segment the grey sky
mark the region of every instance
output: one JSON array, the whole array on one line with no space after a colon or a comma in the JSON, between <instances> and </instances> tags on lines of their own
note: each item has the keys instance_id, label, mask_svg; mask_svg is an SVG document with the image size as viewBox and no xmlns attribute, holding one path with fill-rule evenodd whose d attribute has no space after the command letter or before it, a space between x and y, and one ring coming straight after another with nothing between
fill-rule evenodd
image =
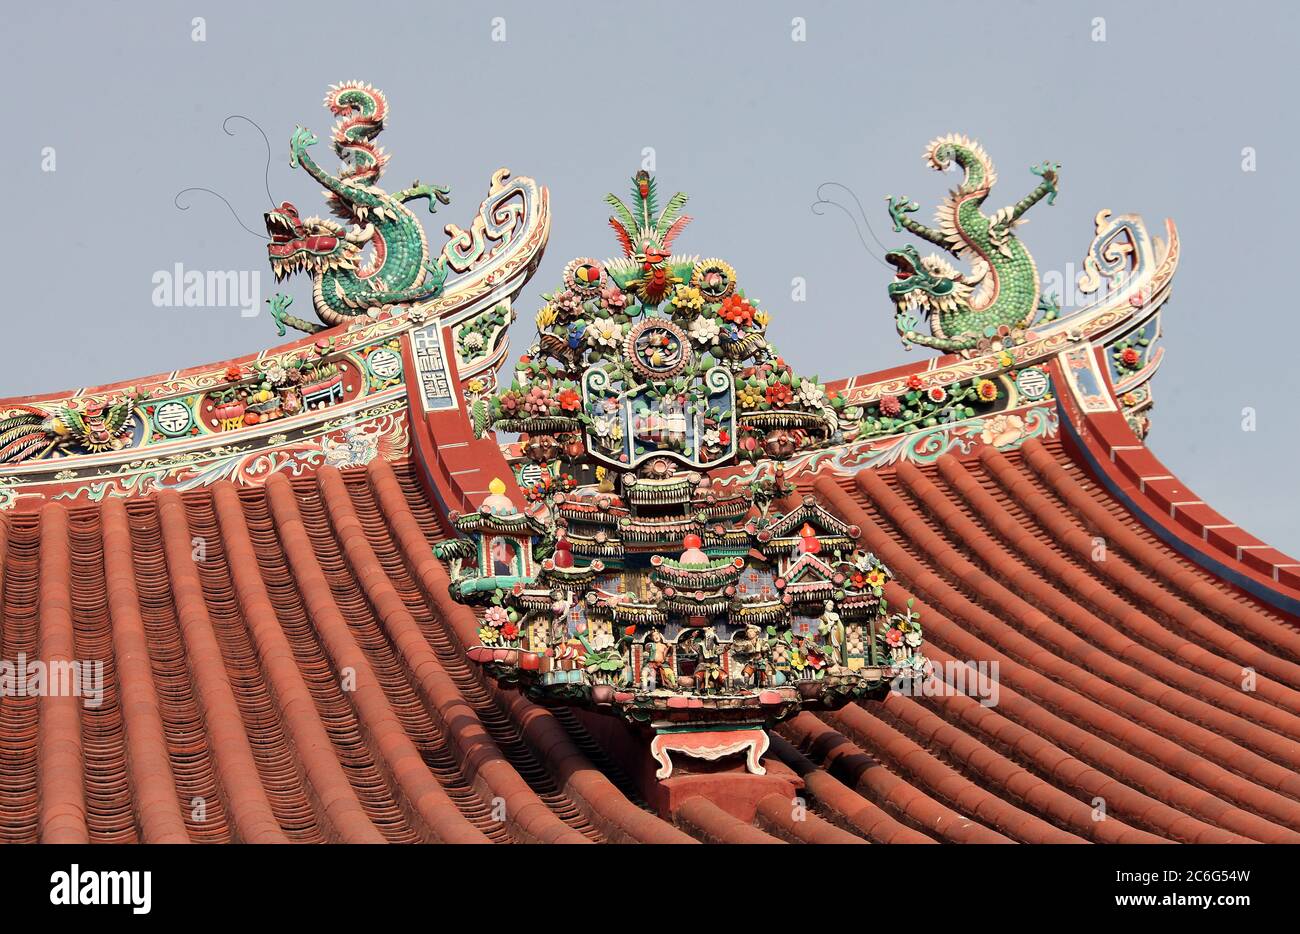
<instances>
[{"instance_id":1,"label":"grey sky","mask_svg":"<svg viewBox=\"0 0 1300 934\"><path fill-rule=\"evenodd\" d=\"M1168 215L1180 225L1184 257L1164 320L1166 358L1157 380L1152 450L1209 503L1265 540L1300 555L1295 469L1300 412L1283 379L1294 371L1294 250L1288 242L1298 205L1293 99L1300 8L1290 3L817 3L382 3L32 3L7 10L0 63L9 93L4 231L10 276L2 393L10 396L129 378L244 354L278 342L268 317L241 318L237 309L158 309L151 303L153 273L171 268L258 270L272 291L262 240L241 230L218 200L196 193L180 213L172 196L189 185L216 188L258 232L266 205L263 140L245 124L223 134L222 119L235 112L254 118L272 139L271 194L313 214L323 209L316 186L286 165L287 137L297 122L316 130L324 165L331 116L319 105L328 84L355 77L386 91L392 114L381 141L393 155L386 178L395 185L418 179L452 186L454 201L427 224L437 243L446 221L468 224L496 166L534 176L552 191L553 231L546 259L521 301L514 348L526 342L540 291L553 287L567 258L616 253L601 195L624 192L646 146L655 147L661 191L688 190L694 222L675 244L681 251L721 256L737 267L744 288L774 315L771 338L797 367L828 379L905 362L884 292L890 273L863 250L844 215L809 211L819 183L836 180L855 190L885 243L908 241L889 232L883 196L903 192L922 202L924 217L952 179L925 168L919 156L931 137L955 129L981 140L1000 170L995 202L1013 202L1037 182L1026 167L1047 158L1063 162L1060 198L1033 210L1021 235L1044 272L1080 263L1098 209L1141 212L1153 229ZM289 282L298 313L310 314L307 279ZM790 302L791 279L808 282L807 304ZM1257 149L1258 171L1242 172L1242 148ZM41 148L55 147L57 171L41 171ZM494 16L505 17L507 42L490 41ZM790 41L794 16L807 22L807 42ZM206 19L206 42L190 39L194 16ZM1257 410L1257 431L1240 429L1245 406ZM1106 42L1092 42L1093 18L1106 19Z\"/></svg>"}]
</instances>

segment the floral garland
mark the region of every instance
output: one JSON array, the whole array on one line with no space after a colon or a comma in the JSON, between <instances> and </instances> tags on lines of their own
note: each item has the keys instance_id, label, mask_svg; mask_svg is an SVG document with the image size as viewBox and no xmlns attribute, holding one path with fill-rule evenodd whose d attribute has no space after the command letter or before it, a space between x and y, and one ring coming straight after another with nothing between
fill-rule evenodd
<instances>
[{"instance_id":1,"label":"floral garland","mask_svg":"<svg viewBox=\"0 0 1300 934\"><path fill-rule=\"evenodd\" d=\"M521 632L520 628L521 614L516 608L499 605L492 605L485 610L478 633L481 644L488 646L518 647Z\"/></svg>"},{"instance_id":2,"label":"floral garland","mask_svg":"<svg viewBox=\"0 0 1300 934\"><path fill-rule=\"evenodd\" d=\"M504 302L466 322L457 331L457 350L462 361L466 363L472 362L486 355L491 349L491 339L497 330L509 324L514 315L508 303Z\"/></svg>"},{"instance_id":3,"label":"floral garland","mask_svg":"<svg viewBox=\"0 0 1300 934\"><path fill-rule=\"evenodd\" d=\"M877 637L895 669L917 671L922 670L930 663L919 651L923 638L920 616L913 608L915 598L909 598L905 611L888 615L888 626L877 633Z\"/></svg>"},{"instance_id":4,"label":"floral garland","mask_svg":"<svg viewBox=\"0 0 1300 934\"><path fill-rule=\"evenodd\" d=\"M576 428L581 420L581 396L577 382L567 376L560 367L526 356L521 362L511 385L488 401L490 419L493 426L507 430L526 431L531 420L544 419L556 419L571 423L570 428Z\"/></svg>"},{"instance_id":5,"label":"floral garland","mask_svg":"<svg viewBox=\"0 0 1300 934\"><path fill-rule=\"evenodd\" d=\"M908 378L906 391L900 394L886 394L864 408L861 420L852 432L846 434L849 440L888 436L918 428L931 428L945 423L949 424L990 411L1005 394L996 381L982 377L941 386L937 385L926 388L920 374L913 374Z\"/></svg>"}]
</instances>

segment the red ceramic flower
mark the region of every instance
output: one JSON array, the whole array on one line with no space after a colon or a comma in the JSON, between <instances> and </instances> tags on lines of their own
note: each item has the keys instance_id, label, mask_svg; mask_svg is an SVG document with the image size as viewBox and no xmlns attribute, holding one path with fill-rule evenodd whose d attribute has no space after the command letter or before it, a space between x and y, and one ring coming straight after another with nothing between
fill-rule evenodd
<instances>
[{"instance_id":1,"label":"red ceramic flower","mask_svg":"<svg viewBox=\"0 0 1300 934\"><path fill-rule=\"evenodd\" d=\"M580 406L580 396L576 391L570 388L567 388L559 392L557 399L561 408L566 411L576 411Z\"/></svg>"},{"instance_id":2,"label":"red ceramic flower","mask_svg":"<svg viewBox=\"0 0 1300 934\"><path fill-rule=\"evenodd\" d=\"M903 635L899 629L889 629L886 633L886 641L892 646L896 646L902 644Z\"/></svg>"},{"instance_id":3,"label":"red ceramic flower","mask_svg":"<svg viewBox=\"0 0 1300 934\"><path fill-rule=\"evenodd\" d=\"M923 385L923 379L917 374L911 374L907 380L907 385L910 389L917 390L921 389Z\"/></svg>"},{"instance_id":4,"label":"red ceramic flower","mask_svg":"<svg viewBox=\"0 0 1300 934\"><path fill-rule=\"evenodd\" d=\"M748 326L753 323L754 307L745 299L738 295L732 295L725 299L721 306L719 313L726 320L739 325Z\"/></svg>"},{"instance_id":5,"label":"red ceramic flower","mask_svg":"<svg viewBox=\"0 0 1300 934\"><path fill-rule=\"evenodd\" d=\"M881 397L879 408L882 415L890 418L898 416L902 411L902 406L900 401L897 396L891 395L885 395Z\"/></svg>"},{"instance_id":6,"label":"red ceramic flower","mask_svg":"<svg viewBox=\"0 0 1300 934\"><path fill-rule=\"evenodd\" d=\"M502 635L507 639L513 639L518 635L519 631L518 627L515 623L507 622L501 629Z\"/></svg>"},{"instance_id":7,"label":"red ceramic flower","mask_svg":"<svg viewBox=\"0 0 1300 934\"><path fill-rule=\"evenodd\" d=\"M225 378L229 381L235 381L240 379L242 374L241 369L238 365L228 367L225 373Z\"/></svg>"},{"instance_id":8,"label":"red ceramic flower","mask_svg":"<svg viewBox=\"0 0 1300 934\"><path fill-rule=\"evenodd\" d=\"M1136 367L1140 360L1140 356L1137 350L1132 347L1126 347L1121 354L1121 360L1124 365L1128 367Z\"/></svg>"},{"instance_id":9,"label":"red ceramic flower","mask_svg":"<svg viewBox=\"0 0 1300 934\"><path fill-rule=\"evenodd\" d=\"M931 402L938 403L942 403L947 397L946 390L940 386L935 386L928 390L927 395Z\"/></svg>"},{"instance_id":10,"label":"red ceramic flower","mask_svg":"<svg viewBox=\"0 0 1300 934\"><path fill-rule=\"evenodd\" d=\"M777 382L768 387L765 394L766 399L769 404L776 406L787 404L792 400L792 393L790 387L783 383Z\"/></svg>"}]
</instances>

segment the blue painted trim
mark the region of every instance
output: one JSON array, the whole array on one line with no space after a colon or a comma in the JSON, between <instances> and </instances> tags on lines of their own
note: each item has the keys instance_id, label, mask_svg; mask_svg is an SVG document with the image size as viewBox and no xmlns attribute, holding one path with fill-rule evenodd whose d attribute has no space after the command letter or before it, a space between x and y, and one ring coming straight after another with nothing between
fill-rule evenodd
<instances>
[{"instance_id":1,"label":"blue painted trim","mask_svg":"<svg viewBox=\"0 0 1300 934\"><path fill-rule=\"evenodd\" d=\"M1226 581L1253 595L1275 609L1293 616L1300 616L1300 599L1292 598L1280 593L1237 569L1218 561L1202 549L1193 547L1158 521L1115 484L1107 471L1103 469L1093 454L1083 441L1073 422L1064 411L1058 398L1058 414L1062 430L1068 434L1083 457L1093 477L1099 481L1115 499L1119 500L1132 514L1141 518L1146 528L1181 555Z\"/></svg>"}]
</instances>

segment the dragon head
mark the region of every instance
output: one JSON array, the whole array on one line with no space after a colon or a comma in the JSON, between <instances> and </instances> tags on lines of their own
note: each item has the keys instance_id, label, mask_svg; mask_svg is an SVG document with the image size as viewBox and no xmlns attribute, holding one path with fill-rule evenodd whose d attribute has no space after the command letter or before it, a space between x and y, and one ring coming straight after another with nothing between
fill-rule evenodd
<instances>
[{"instance_id":1,"label":"dragon head","mask_svg":"<svg viewBox=\"0 0 1300 934\"><path fill-rule=\"evenodd\" d=\"M956 269L935 254L921 258L917 250L910 245L886 252L884 259L896 268L895 280L888 285L888 293L900 310L940 311L953 309L967 300L971 288Z\"/></svg>"},{"instance_id":2,"label":"dragon head","mask_svg":"<svg viewBox=\"0 0 1300 934\"><path fill-rule=\"evenodd\" d=\"M266 249L277 281L294 272L305 269L314 273L334 268L354 269L361 245L374 231L370 226L356 232L348 231L334 221L313 217L302 220L295 206L287 201L264 215L266 226L271 239Z\"/></svg>"}]
</instances>

